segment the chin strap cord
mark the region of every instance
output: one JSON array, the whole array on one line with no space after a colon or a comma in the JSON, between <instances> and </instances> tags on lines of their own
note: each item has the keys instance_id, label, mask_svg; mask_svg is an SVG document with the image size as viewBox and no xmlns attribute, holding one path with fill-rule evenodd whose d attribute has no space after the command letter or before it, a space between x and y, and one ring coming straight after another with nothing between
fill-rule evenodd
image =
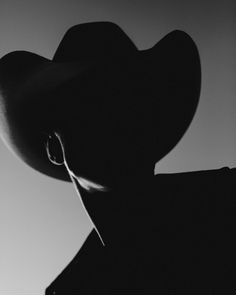
<instances>
[{"instance_id":1,"label":"chin strap cord","mask_svg":"<svg viewBox=\"0 0 236 295\"><path fill-rule=\"evenodd\" d=\"M103 246L105 246L105 244L97 228L89 214L82 200L76 181L80 182L78 178L70 169L67 163L65 155L64 146L60 135L56 132L54 132L54 134L58 140L59 141L62 155L62 161L60 162L51 155L49 149L49 144L47 141L46 148L47 154L49 159L53 164L58 165L64 165L67 171L72 182L76 192L85 211L97 234ZM50 134L49 138L52 139L52 137Z\"/></svg>"}]
</instances>

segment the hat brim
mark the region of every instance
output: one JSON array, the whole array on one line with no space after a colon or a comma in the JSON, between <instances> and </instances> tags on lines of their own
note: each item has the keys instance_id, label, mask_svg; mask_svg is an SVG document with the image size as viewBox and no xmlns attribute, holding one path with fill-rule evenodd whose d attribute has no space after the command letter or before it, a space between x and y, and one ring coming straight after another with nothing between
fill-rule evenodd
<instances>
[{"instance_id":1,"label":"hat brim","mask_svg":"<svg viewBox=\"0 0 236 295\"><path fill-rule=\"evenodd\" d=\"M144 104L148 99L154 120L152 129L156 131L155 161L157 162L173 149L182 137L191 123L197 107L200 93L201 79L201 73L200 60L197 48L192 39L185 33L181 31L173 31L167 35L155 45L151 49L129 53L126 57L122 54L122 59L127 61L133 72L142 73L141 79L144 98ZM83 72L80 68L80 63L74 62L50 61L34 54L25 52L19 52L13 57L23 64L35 64L24 84L28 90L27 99L22 99L21 84L17 86L13 96L10 89L4 89L1 99L4 110L0 125L6 126L4 135L6 140L15 153L29 165L38 171L51 177L66 181L70 181L64 167L53 165L48 159L45 147L47 136L43 131L47 124L46 116L43 112L36 115L37 110L32 106L32 102L37 109L37 100L41 99L41 105L44 100L48 100L55 89L63 87L67 82L77 83L79 78ZM26 103L28 98L31 100L30 107L21 107ZM3 71L0 63L0 79ZM21 98L17 99L18 93ZM37 94L33 92L36 88ZM138 93L132 95L140 94L140 88ZM52 114L56 109L52 109Z\"/></svg>"},{"instance_id":2,"label":"hat brim","mask_svg":"<svg viewBox=\"0 0 236 295\"><path fill-rule=\"evenodd\" d=\"M168 34L163 38L152 48L142 52L144 63L148 69L149 74L147 75L152 91L148 94L153 98L152 102L156 128L157 132L156 143L156 163L170 152L176 146L187 130L191 123L195 114L199 102L201 85L201 67L199 54L196 45L190 36L184 32L176 30ZM159 87L157 85L159 80Z\"/></svg>"}]
</instances>

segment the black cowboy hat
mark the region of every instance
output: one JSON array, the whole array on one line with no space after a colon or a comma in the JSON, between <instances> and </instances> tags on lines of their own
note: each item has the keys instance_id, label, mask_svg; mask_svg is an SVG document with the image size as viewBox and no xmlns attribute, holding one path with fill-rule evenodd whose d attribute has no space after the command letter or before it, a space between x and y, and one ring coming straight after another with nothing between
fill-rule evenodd
<instances>
[{"instance_id":1,"label":"black cowboy hat","mask_svg":"<svg viewBox=\"0 0 236 295\"><path fill-rule=\"evenodd\" d=\"M118 99L120 116L126 123L125 128L129 129L127 118L134 107L136 121L130 116L130 125L144 125L147 133L154 132L156 136L155 155L154 161L158 161L174 148L184 134L191 122L197 107L200 93L201 75L200 61L197 47L189 35L182 31L172 31L151 48L146 50L139 50L122 30L119 26L109 22L96 22L74 26L68 30L60 43L52 60L47 59L31 52L21 51L11 52L0 59L0 125L2 137L11 150L33 168L49 176L64 180L69 180L64 168L52 164L48 159L45 149L48 133L52 130L57 128L57 124L63 124L61 117L70 116L70 110L66 102L72 95L82 106L92 103L99 104L104 102L104 97L109 97L111 115ZM59 107L56 102L63 96L64 103ZM147 118L152 118L149 126L144 122Z\"/></svg>"}]
</instances>

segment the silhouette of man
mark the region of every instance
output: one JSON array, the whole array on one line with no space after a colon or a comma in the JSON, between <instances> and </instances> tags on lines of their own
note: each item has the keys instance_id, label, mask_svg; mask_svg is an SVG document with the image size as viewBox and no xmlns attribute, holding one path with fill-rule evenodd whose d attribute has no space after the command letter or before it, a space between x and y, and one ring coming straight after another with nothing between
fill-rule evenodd
<instances>
[{"instance_id":1,"label":"silhouette of man","mask_svg":"<svg viewBox=\"0 0 236 295\"><path fill-rule=\"evenodd\" d=\"M217 294L230 293L234 286L233 249L234 204L231 193L234 170L225 169L154 176L154 164L167 154L179 141L191 122L197 107L200 91L201 72L198 51L192 39L183 31L174 31L168 34L150 49L139 51L123 31L115 24L103 22L78 25L71 28L65 35L51 61L30 52L13 52L0 59L0 77L2 114L1 119L2 136L14 152L33 168L52 177L73 182L93 223L94 227L79 252L66 268L46 290L46 294L126 294L130 293L145 294L184 294Z\"/></svg>"}]
</instances>

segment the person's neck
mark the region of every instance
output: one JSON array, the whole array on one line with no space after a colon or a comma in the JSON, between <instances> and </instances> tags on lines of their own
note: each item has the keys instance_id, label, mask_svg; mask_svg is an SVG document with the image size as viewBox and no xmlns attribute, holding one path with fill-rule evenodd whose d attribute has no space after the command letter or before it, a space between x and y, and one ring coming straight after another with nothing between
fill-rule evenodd
<instances>
[{"instance_id":1,"label":"person's neck","mask_svg":"<svg viewBox=\"0 0 236 295\"><path fill-rule=\"evenodd\" d=\"M145 176L129 179L131 180L120 184L119 188L105 192L96 192L90 193L85 191L81 191L81 196L85 206L91 218L98 230L104 240L105 246L119 248L127 247L127 245L136 245L143 242L149 234L152 224L151 225L153 216L150 215L150 203L149 202L152 197L152 192L154 175L149 177Z\"/></svg>"}]
</instances>

